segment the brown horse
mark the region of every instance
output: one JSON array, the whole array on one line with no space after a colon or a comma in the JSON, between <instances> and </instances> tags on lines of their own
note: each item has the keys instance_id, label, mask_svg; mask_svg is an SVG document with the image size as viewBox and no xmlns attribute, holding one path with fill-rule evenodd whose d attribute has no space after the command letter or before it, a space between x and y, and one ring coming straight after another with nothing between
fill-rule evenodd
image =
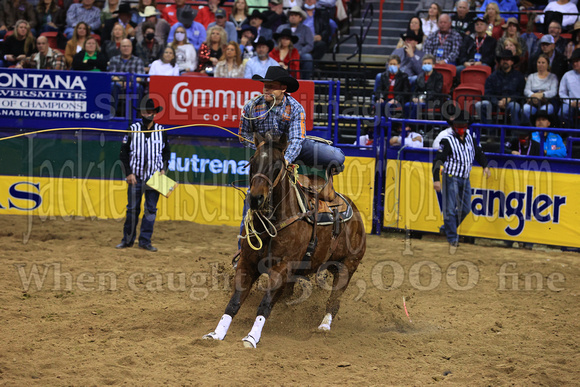
<instances>
[{"instance_id":1,"label":"brown horse","mask_svg":"<svg viewBox=\"0 0 580 387\"><path fill-rule=\"evenodd\" d=\"M353 211L350 220L332 225L318 225L313 229L313 224L305 221L313 212L301 209L291 173L292 167L286 166L284 155L287 144L286 134L277 139L267 133L265 137L255 134L256 151L250 161L249 211L245 220L249 234L244 231L240 257L234 277L234 292L214 332L204 335L205 339L224 340L233 318L250 292L252 285L263 272L268 274L268 286L259 307L253 328L243 341L245 347L255 348L260 339L263 326L273 307L288 285L287 290L292 290L294 283L293 277L297 275L308 275L325 269L334 275L331 293L326 305L326 313L318 330L328 330L339 309L341 296L348 285L366 250L366 234L361 216L352 201L345 197Z\"/></svg>"}]
</instances>

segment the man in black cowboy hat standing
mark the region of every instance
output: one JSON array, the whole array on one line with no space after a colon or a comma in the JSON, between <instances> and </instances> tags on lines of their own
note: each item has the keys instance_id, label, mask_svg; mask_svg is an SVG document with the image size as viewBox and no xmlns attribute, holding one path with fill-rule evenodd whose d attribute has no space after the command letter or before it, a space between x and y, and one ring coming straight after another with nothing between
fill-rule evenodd
<instances>
[{"instance_id":1,"label":"man in black cowboy hat standing","mask_svg":"<svg viewBox=\"0 0 580 387\"><path fill-rule=\"evenodd\" d=\"M476 103L475 107L482 123L487 123L491 115L491 109L504 111L509 118L512 125L519 125L520 121L521 104L526 81L523 74L518 71L513 69L514 64L520 59L509 50L503 50L497 58L500 67L495 71L486 79L485 86L485 100Z\"/></svg>"},{"instance_id":2,"label":"man in black cowboy hat standing","mask_svg":"<svg viewBox=\"0 0 580 387\"><path fill-rule=\"evenodd\" d=\"M159 196L159 192L147 187L146 183L155 172L165 173L169 161L170 151L167 135L162 126L154 122L155 116L164 109L160 106L155 107L154 101L147 97L138 109L142 117L142 121L133 123L129 128L130 133L124 137L120 153L120 158L124 168L128 185L128 196L127 213L123 231L123 239L115 248L122 249L130 247L134 244L142 197L145 196L144 213L141 224L141 229L138 242L140 248L153 252L158 251L151 243Z\"/></svg>"},{"instance_id":3,"label":"man in black cowboy hat standing","mask_svg":"<svg viewBox=\"0 0 580 387\"><path fill-rule=\"evenodd\" d=\"M271 66L279 66L277 62L269 56L269 52L274 48L274 41L267 40L263 37L259 37L253 44L256 55L248 60L246 63L245 73L244 78L252 78L256 75L263 77Z\"/></svg>"},{"instance_id":4,"label":"man in black cowboy hat standing","mask_svg":"<svg viewBox=\"0 0 580 387\"><path fill-rule=\"evenodd\" d=\"M433 170L434 189L438 192L442 191L442 209L444 220L443 228L450 246L449 254L454 254L457 250L459 238L456 230L471 210L471 197L470 174L474 159L484 168L483 173L488 179L491 174L487 164L487 160L482 150L474 140L468 129L469 121L467 112L461 111L458 116L449 118L448 122L451 126L453 131L441 139L440 145L433 162ZM441 166L444 167L441 173Z\"/></svg>"}]
</instances>

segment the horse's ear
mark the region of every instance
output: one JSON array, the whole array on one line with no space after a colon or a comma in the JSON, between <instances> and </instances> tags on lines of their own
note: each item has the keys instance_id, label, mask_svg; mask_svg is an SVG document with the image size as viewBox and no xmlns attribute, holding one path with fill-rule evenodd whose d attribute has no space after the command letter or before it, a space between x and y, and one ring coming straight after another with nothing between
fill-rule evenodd
<instances>
[{"instance_id":1,"label":"horse's ear","mask_svg":"<svg viewBox=\"0 0 580 387\"><path fill-rule=\"evenodd\" d=\"M254 134L254 143L256 147L264 140L260 133L256 132Z\"/></svg>"}]
</instances>

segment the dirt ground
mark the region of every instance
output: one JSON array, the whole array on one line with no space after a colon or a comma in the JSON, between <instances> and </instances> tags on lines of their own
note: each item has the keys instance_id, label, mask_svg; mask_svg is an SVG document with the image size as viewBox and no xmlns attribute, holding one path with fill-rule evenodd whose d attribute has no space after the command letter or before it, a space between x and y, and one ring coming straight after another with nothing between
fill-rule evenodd
<instances>
[{"instance_id":1,"label":"dirt ground","mask_svg":"<svg viewBox=\"0 0 580 387\"><path fill-rule=\"evenodd\" d=\"M580 379L579 328L580 254L543 250L524 250L476 245L461 245L457 256L448 255L446 242L438 237L426 237L406 243L400 235L367 236L367 254L343 298L342 307L329 333L319 333L316 329L324 314L324 304L330 291L314 286L311 296L277 304L266 323L258 349L244 349L241 341L253 324L261 293L255 288L233 322L224 342L209 342L200 338L214 329L229 299L230 258L235 246L237 230L232 227L207 226L184 222L157 222L153 241L160 251L154 254L134 247L120 252L113 247L121 240L122 222L109 220L45 220L14 216L0 216L0 343L0 384L7 385L279 385L363 385L548 386L576 385ZM297 287L295 297L301 293L302 287ZM404 298L409 316L405 315Z\"/></svg>"}]
</instances>

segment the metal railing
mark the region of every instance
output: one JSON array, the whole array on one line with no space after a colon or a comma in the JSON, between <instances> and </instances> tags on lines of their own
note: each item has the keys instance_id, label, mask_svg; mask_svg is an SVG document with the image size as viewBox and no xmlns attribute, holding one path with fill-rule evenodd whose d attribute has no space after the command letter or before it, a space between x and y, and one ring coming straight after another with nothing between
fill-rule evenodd
<instances>
[{"instance_id":1,"label":"metal railing","mask_svg":"<svg viewBox=\"0 0 580 387\"><path fill-rule=\"evenodd\" d=\"M361 62L362 54L362 45L363 45L367 35L370 28L373 24L374 16L374 8L372 3L367 5L367 6L362 19L359 34L353 33L344 38L340 39L334 47L332 53L333 57L333 61L336 61L336 54L339 53L340 46L346 42L354 38L356 41L357 48L356 48L355 52L346 58L348 60L352 58L358 54L358 61Z\"/></svg>"}]
</instances>

